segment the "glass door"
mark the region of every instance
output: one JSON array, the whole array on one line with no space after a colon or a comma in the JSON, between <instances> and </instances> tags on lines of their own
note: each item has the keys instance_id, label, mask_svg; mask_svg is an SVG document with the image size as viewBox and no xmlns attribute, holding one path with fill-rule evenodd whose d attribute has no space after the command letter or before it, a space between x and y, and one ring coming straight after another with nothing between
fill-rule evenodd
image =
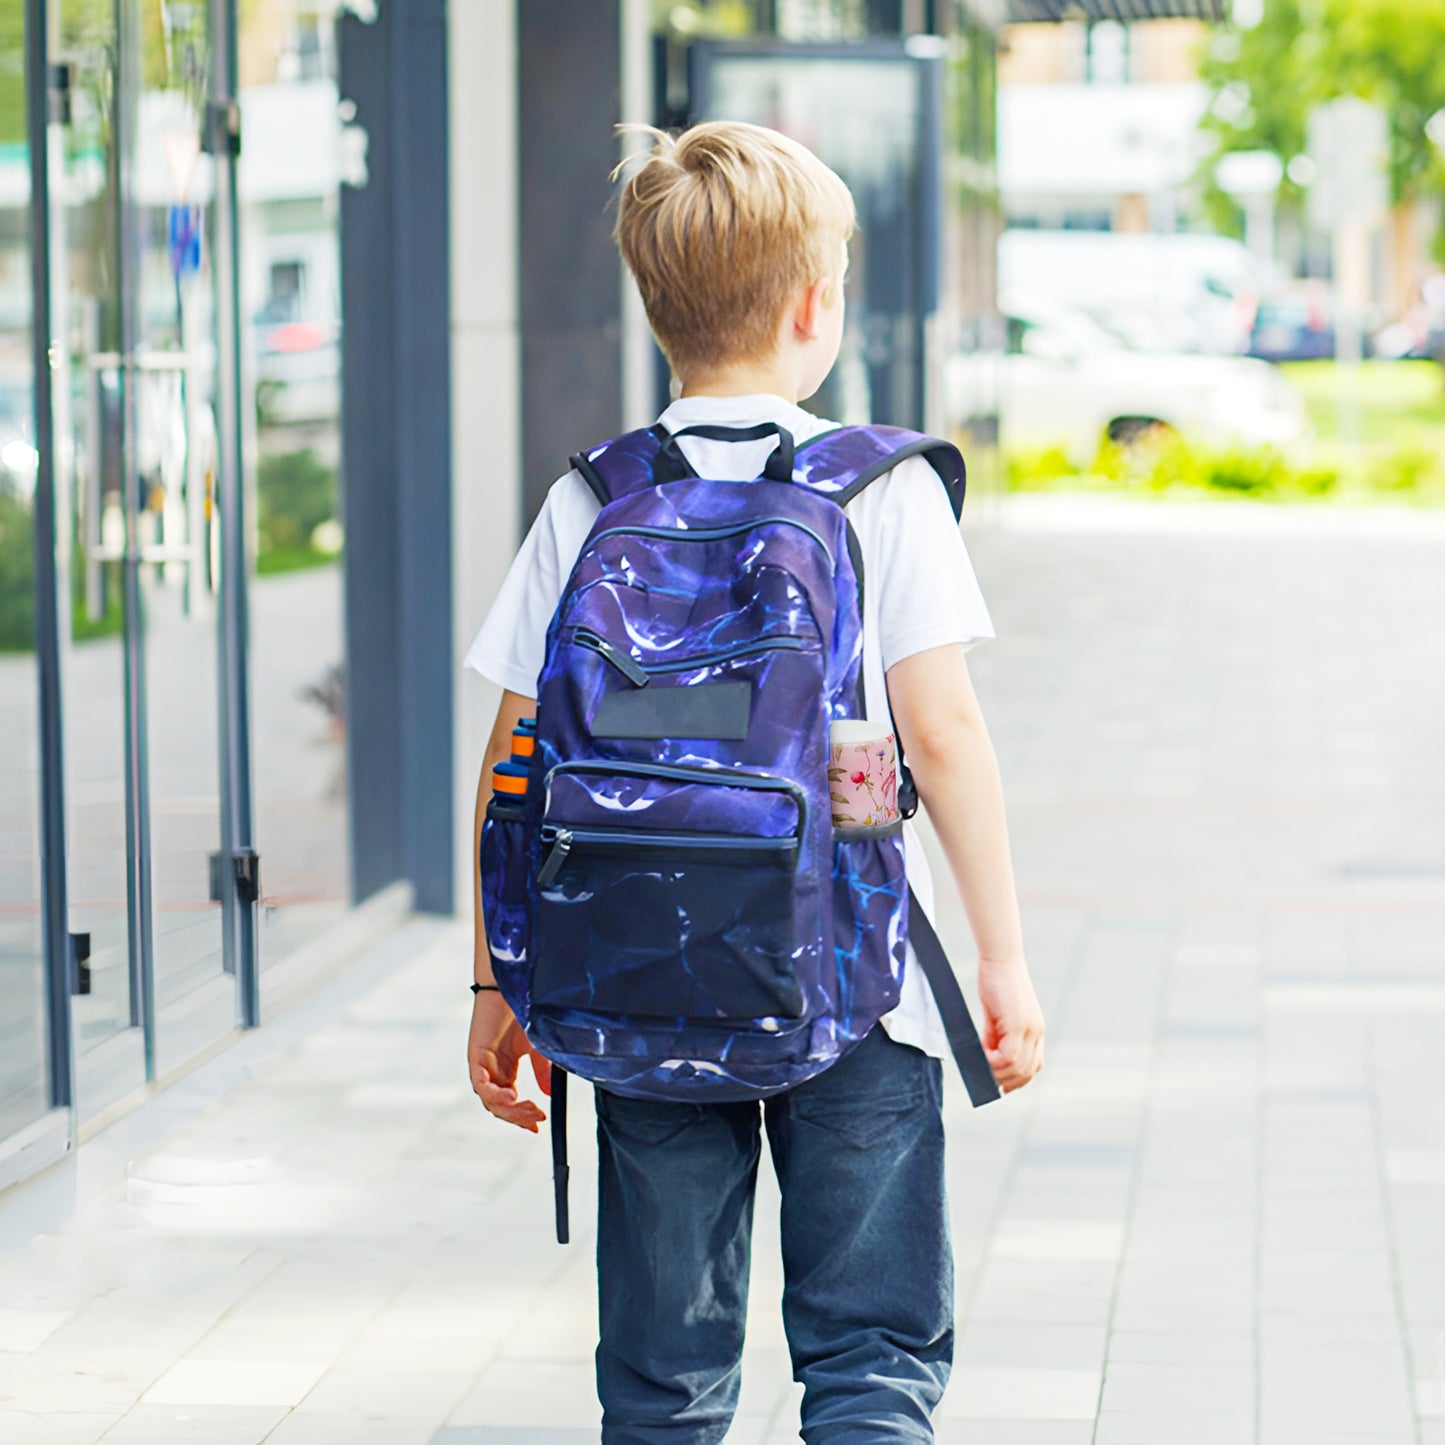
<instances>
[{"instance_id":1,"label":"glass door","mask_svg":"<svg viewBox=\"0 0 1445 1445\"><path fill-rule=\"evenodd\" d=\"M141 627L141 763L148 799L149 946L156 1014L154 1072L164 1075L236 1023L235 983L225 971L221 903L226 880L221 860L218 622L219 532L215 498L217 346L212 272L214 169L202 146L211 86L209 12L202 0L122 0L121 109L123 115L122 324L130 355L126 404L134 581Z\"/></svg>"},{"instance_id":2,"label":"glass door","mask_svg":"<svg viewBox=\"0 0 1445 1445\"><path fill-rule=\"evenodd\" d=\"M54 382L52 394L58 524L69 918L76 958L73 1005L78 1105L84 1119L145 1082L143 944L132 833L139 796L129 769L130 672L139 620L129 613L126 591L127 490L124 440L127 370L122 364L121 289L118 29L114 7L77 0L56 0L50 8L51 52L57 81L51 121L51 279Z\"/></svg>"},{"instance_id":3,"label":"glass door","mask_svg":"<svg viewBox=\"0 0 1445 1445\"><path fill-rule=\"evenodd\" d=\"M226 968L221 897L230 880L221 864L220 669L217 599L220 559L215 402L218 355L212 270L213 164L203 149L211 84L208 6L200 0L52 0L51 52L59 82L52 129L52 285L58 373L54 404L62 517L62 637L65 654L65 770L68 794L70 923L80 964L74 1010L81 1116L184 1063L236 1024L236 985Z\"/></svg>"}]
</instances>

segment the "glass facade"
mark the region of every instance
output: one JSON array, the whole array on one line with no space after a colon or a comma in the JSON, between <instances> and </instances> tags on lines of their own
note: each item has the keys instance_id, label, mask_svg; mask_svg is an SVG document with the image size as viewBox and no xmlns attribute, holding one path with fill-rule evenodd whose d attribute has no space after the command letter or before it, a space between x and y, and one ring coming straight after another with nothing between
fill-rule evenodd
<instances>
[{"instance_id":1,"label":"glass facade","mask_svg":"<svg viewBox=\"0 0 1445 1445\"><path fill-rule=\"evenodd\" d=\"M259 1008L258 971L292 955L349 904L340 508L338 211L341 141L332 8L322 0L247 6L239 37L232 0L51 0L7 7L0 22L0 728L0 1151L56 1104L73 1103L81 1121L189 1062ZM237 685L225 599L226 525L240 515L247 588L242 598L255 691ZM239 374L246 475L232 477L224 454L222 397ZM236 248L224 243L232 113L245 131ZM55 740L42 760L42 677L58 678ZM233 112L215 45L238 43L240 83ZM54 558L36 546L36 505L54 502ZM42 815L64 842L48 891ZM26 65L27 29L44 13L43 66ZM48 355L49 412L36 410L35 356ZM43 147L43 186L32 201L31 145ZM229 928L228 911L254 909L255 927ZM261 867L236 841L254 837ZM49 321L34 304L39 276Z\"/></svg>"}]
</instances>

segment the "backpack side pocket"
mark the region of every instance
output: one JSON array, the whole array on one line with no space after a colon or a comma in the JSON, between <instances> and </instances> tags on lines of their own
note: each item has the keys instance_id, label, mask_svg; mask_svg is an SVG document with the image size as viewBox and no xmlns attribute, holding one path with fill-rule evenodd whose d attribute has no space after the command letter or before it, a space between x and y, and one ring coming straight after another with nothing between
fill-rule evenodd
<instances>
[{"instance_id":1,"label":"backpack side pocket","mask_svg":"<svg viewBox=\"0 0 1445 1445\"><path fill-rule=\"evenodd\" d=\"M479 858L484 927L495 980L511 1008L525 1027L530 1013L529 978L530 931L528 881L533 828L525 821L523 808L494 799L488 804L481 838Z\"/></svg>"},{"instance_id":2,"label":"backpack side pocket","mask_svg":"<svg viewBox=\"0 0 1445 1445\"><path fill-rule=\"evenodd\" d=\"M834 828L834 938L839 994L837 1021L839 1034L853 1042L861 1039L879 1018L897 1005L906 955L906 907L907 885L901 829L896 822L883 828Z\"/></svg>"}]
</instances>

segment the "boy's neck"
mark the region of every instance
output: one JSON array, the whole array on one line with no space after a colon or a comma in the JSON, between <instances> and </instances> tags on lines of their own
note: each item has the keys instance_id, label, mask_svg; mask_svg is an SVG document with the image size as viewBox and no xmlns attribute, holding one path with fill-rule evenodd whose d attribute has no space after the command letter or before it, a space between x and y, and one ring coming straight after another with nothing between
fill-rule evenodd
<instances>
[{"instance_id":1,"label":"boy's neck","mask_svg":"<svg viewBox=\"0 0 1445 1445\"><path fill-rule=\"evenodd\" d=\"M698 373L684 379L680 394L681 398L768 395L777 396L795 406L800 400L798 380L788 368L775 365L736 365Z\"/></svg>"}]
</instances>

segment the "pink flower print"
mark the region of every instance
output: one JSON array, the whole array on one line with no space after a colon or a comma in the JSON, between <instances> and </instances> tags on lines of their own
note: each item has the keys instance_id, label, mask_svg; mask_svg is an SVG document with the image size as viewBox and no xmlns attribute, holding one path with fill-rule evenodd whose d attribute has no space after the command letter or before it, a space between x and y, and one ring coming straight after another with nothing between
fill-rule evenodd
<instances>
[{"instance_id":1,"label":"pink flower print","mask_svg":"<svg viewBox=\"0 0 1445 1445\"><path fill-rule=\"evenodd\" d=\"M852 783L856 785L863 785L866 780L866 774L862 771L857 771L850 775Z\"/></svg>"},{"instance_id":2,"label":"pink flower print","mask_svg":"<svg viewBox=\"0 0 1445 1445\"><path fill-rule=\"evenodd\" d=\"M897 773L896 768L889 771L882 782L882 790L885 806L890 814L896 814L898 810L898 786Z\"/></svg>"}]
</instances>

